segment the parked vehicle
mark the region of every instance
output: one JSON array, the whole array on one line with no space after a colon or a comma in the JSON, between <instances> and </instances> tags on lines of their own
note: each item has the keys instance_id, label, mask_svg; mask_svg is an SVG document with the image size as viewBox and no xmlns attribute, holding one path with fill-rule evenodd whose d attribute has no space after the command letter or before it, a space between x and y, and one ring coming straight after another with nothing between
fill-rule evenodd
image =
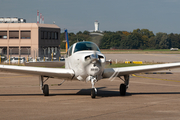
<instances>
[{"instance_id":1,"label":"parked vehicle","mask_svg":"<svg viewBox=\"0 0 180 120\"><path fill-rule=\"evenodd\" d=\"M28 62L40 62L41 61L40 57L35 58L37 59L29 58Z\"/></svg>"},{"instance_id":2,"label":"parked vehicle","mask_svg":"<svg viewBox=\"0 0 180 120\"><path fill-rule=\"evenodd\" d=\"M60 61L65 61L65 59L66 58L62 57L61 56Z\"/></svg>"},{"instance_id":3,"label":"parked vehicle","mask_svg":"<svg viewBox=\"0 0 180 120\"><path fill-rule=\"evenodd\" d=\"M25 57L11 57L10 60L11 65L12 64L16 64L20 63L21 64L25 62L26 62L26 61ZM8 58L5 62L4 60L4 63L9 63L9 59Z\"/></svg>"},{"instance_id":4,"label":"parked vehicle","mask_svg":"<svg viewBox=\"0 0 180 120\"><path fill-rule=\"evenodd\" d=\"M0 54L0 63L4 62L7 58L6 57L6 56Z\"/></svg>"}]
</instances>

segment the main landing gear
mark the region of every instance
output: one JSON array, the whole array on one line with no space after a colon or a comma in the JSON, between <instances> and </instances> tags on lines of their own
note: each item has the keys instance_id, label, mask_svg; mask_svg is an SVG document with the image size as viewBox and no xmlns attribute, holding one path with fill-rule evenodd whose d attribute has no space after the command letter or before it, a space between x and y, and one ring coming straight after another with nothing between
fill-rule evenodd
<instances>
[{"instance_id":1,"label":"main landing gear","mask_svg":"<svg viewBox=\"0 0 180 120\"><path fill-rule=\"evenodd\" d=\"M126 95L126 91L129 85L129 75L124 75L124 79L123 80L120 76L120 79L124 81L124 83L120 84L119 91L121 96L125 96ZM96 77L91 77L90 81L91 81L92 86L91 93L91 98L95 98L97 94L97 90L94 85L95 85L95 84L97 81Z\"/></svg>"},{"instance_id":2,"label":"main landing gear","mask_svg":"<svg viewBox=\"0 0 180 120\"><path fill-rule=\"evenodd\" d=\"M124 75L124 80L121 78L119 78L125 82L122 84L121 84L119 89L120 93L121 96L125 96L126 95L126 91L128 87L129 83L129 75Z\"/></svg>"},{"instance_id":3,"label":"main landing gear","mask_svg":"<svg viewBox=\"0 0 180 120\"><path fill-rule=\"evenodd\" d=\"M91 98L95 98L97 94L97 90L94 85L96 85L94 84L98 81L97 80L95 77L91 77L91 82L92 86L91 93Z\"/></svg>"},{"instance_id":4,"label":"main landing gear","mask_svg":"<svg viewBox=\"0 0 180 120\"><path fill-rule=\"evenodd\" d=\"M40 88L42 91L44 95L45 96L49 96L49 87L46 83L44 86L44 82L48 80L49 78L49 77L45 80L44 81L44 76L39 76L39 80Z\"/></svg>"}]
</instances>

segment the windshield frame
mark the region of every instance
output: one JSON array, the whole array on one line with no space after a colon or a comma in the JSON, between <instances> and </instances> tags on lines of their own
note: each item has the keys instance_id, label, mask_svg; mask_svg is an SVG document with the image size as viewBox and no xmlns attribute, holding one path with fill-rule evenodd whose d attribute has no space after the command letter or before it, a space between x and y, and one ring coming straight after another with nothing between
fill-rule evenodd
<instances>
[{"instance_id":1,"label":"windshield frame","mask_svg":"<svg viewBox=\"0 0 180 120\"><path fill-rule=\"evenodd\" d=\"M94 43L93 42L83 41L85 42L80 42L76 43L76 45L74 47L73 53L75 53L81 51L99 51L100 53L100 50L98 46ZM79 47L78 49L76 48ZM83 45L85 46L82 46ZM81 47L80 48L80 46L81 46Z\"/></svg>"}]
</instances>

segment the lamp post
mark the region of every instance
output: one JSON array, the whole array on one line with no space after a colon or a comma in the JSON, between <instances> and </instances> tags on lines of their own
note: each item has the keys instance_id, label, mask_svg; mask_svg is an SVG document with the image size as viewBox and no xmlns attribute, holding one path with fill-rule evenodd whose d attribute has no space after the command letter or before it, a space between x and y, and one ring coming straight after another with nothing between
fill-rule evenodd
<instances>
[{"instance_id":1,"label":"lamp post","mask_svg":"<svg viewBox=\"0 0 180 120\"><path fill-rule=\"evenodd\" d=\"M43 48L44 54L44 60L45 62L45 58L46 50L47 48Z\"/></svg>"},{"instance_id":2,"label":"lamp post","mask_svg":"<svg viewBox=\"0 0 180 120\"><path fill-rule=\"evenodd\" d=\"M9 61L9 65L11 63L10 59L12 56L12 52L13 48L9 48L10 50Z\"/></svg>"},{"instance_id":3,"label":"lamp post","mask_svg":"<svg viewBox=\"0 0 180 120\"><path fill-rule=\"evenodd\" d=\"M34 53L34 59L37 63L37 49L35 48L33 49Z\"/></svg>"},{"instance_id":4,"label":"lamp post","mask_svg":"<svg viewBox=\"0 0 180 120\"><path fill-rule=\"evenodd\" d=\"M53 57L54 49L53 47L51 48L52 52L52 60L50 61L53 61Z\"/></svg>"},{"instance_id":5,"label":"lamp post","mask_svg":"<svg viewBox=\"0 0 180 120\"><path fill-rule=\"evenodd\" d=\"M19 48L19 53L18 62L18 66L20 63L21 52L21 48Z\"/></svg>"},{"instance_id":6,"label":"lamp post","mask_svg":"<svg viewBox=\"0 0 180 120\"><path fill-rule=\"evenodd\" d=\"M61 55L60 51L61 53L61 50L59 46L58 48L59 56L59 60L60 62Z\"/></svg>"},{"instance_id":7,"label":"lamp post","mask_svg":"<svg viewBox=\"0 0 180 120\"><path fill-rule=\"evenodd\" d=\"M30 48L25 48L28 50L28 54L27 63L29 60L29 52Z\"/></svg>"},{"instance_id":8,"label":"lamp post","mask_svg":"<svg viewBox=\"0 0 180 120\"><path fill-rule=\"evenodd\" d=\"M2 56L3 52L3 48L0 48L0 52L1 51L0 53Z\"/></svg>"},{"instance_id":9,"label":"lamp post","mask_svg":"<svg viewBox=\"0 0 180 120\"><path fill-rule=\"evenodd\" d=\"M2 56L1 56L3 52L2 53L3 49L4 48L0 48L1 52L0 57L0 65L2 61Z\"/></svg>"}]
</instances>

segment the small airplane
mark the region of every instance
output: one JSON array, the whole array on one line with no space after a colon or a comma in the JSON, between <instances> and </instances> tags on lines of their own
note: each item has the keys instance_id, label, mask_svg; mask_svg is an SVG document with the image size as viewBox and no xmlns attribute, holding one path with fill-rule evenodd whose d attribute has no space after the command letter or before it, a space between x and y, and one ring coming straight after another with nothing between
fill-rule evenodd
<instances>
[{"instance_id":1,"label":"small airplane","mask_svg":"<svg viewBox=\"0 0 180 120\"><path fill-rule=\"evenodd\" d=\"M109 68L105 68L106 61L106 57L100 51L100 50L96 44L92 42L85 41L83 42L78 42L69 47L65 60L65 68L51 68L23 66L1 65L0 64L0 69L1 71L5 71L17 73L21 73L38 75L39 77L40 88L45 96L49 96L49 88L47 84L43 84L50 78L57 78L67 80L73 80L86 81L86 82L90 81L92 85L91 96L91 98L95 98L97 94L97 90L95 87L95 83L102 79L107 78L112 79L115 77L119 77L122 81L123 79L124 83L120 85L120 95L125 96L129 83L129 75L131 74L157 70L174 68L179 67L180 67L180 62L178 63L159 64L151 65L135 66L131 67ZM124 79L121 77L124 76ZM48 79L43 79L46 78Z\"/></svg>"}]
</instances>

